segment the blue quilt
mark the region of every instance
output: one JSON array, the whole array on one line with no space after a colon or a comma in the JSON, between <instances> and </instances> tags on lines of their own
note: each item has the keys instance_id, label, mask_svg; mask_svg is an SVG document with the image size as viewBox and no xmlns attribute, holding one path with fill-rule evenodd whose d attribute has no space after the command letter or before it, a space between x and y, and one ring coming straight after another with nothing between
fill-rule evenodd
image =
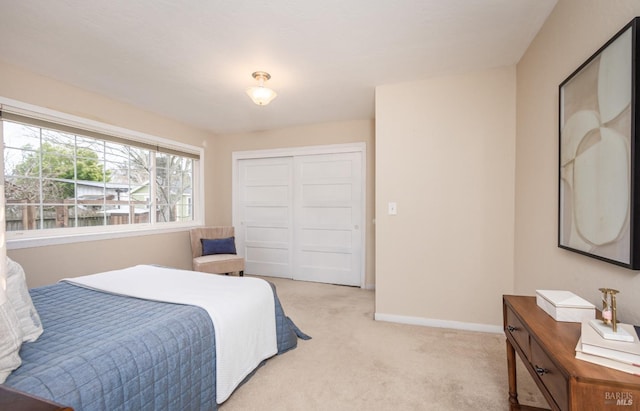
<instances>
[{"instance_id":1,"label":"blue quilt","mask_svg":"<svg viewBox=\"0 0 640 411\"><path fill-rule=\"evenodd\" d=\"M6 379L5 385L72 407L76 410L216 410L216 357L214 327L206 311L198 307L150 301L94 291L67 283L58 284L32 289L31 295L44 327L44 333L36 342L23 344L20 354L24 363ZM306 338L285 315L273 286L276 305L276 321L278 340L278 354L297 347L297 334Z\"/></svg>"}]
</instances>

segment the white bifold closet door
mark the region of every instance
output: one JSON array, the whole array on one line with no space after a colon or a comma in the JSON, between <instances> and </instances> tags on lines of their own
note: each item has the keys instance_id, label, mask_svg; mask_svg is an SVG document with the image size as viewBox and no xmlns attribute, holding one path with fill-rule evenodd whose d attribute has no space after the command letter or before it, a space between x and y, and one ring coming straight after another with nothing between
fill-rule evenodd
<instances>
[{"instance_id":1,"label":"white bifold closet door","mask_svg":"<svg viewBox=\"0 0 640 411\"><path fill-rule=\"evenodd\" d=\"M238 188L236 208L239 224L236 228L236 241L245 257L245 272L251 274L289 278L300 280L360 286L362 281L362 265L363 239L361 228L363 217L362 152L346 153L303 155L287 157L244 159L238 160Z\"/></svg>"}]
</instances>

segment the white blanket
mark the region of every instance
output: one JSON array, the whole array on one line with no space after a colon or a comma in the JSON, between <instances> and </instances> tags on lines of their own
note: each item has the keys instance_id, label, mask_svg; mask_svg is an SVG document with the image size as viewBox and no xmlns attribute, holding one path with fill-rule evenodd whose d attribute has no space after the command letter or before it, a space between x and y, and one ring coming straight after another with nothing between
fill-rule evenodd
<instances>
[{"instance_id":1,"label":"white blanket","mask_svg":"<svg viewBox=\"0 0 640 411\"><path fill-rule=\"evenodd\" d=\"M215 329L217 363L216 368L216 393L218 405L226 400L242 380L264 360L277 353L277 345L274 296L270 285L264 280L245 277L231 277L145 265L140 265L129 268L62 280L85 287L107 292L150 300L199 306L207 311L211 318Z\"/></svg>"}]
</instances>

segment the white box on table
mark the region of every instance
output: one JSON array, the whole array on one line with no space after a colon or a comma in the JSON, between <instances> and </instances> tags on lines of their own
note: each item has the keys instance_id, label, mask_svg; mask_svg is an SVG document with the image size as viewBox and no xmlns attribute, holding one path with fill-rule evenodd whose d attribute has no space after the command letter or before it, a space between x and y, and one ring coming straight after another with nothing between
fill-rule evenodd
<instances>
[{"instance_id":1,"label":"white box on table","mask_svg":"<svg viewBox=\"0 0 640 411\"><path fill-rule=\"evenodd\" d=\"M569 291L559 290L536 290L536 299L537 305L543 309L548 314L557 321L566 322L581 322L585 320L595 319L595 306L589 302Z\"/></svg>"}]
</instances>

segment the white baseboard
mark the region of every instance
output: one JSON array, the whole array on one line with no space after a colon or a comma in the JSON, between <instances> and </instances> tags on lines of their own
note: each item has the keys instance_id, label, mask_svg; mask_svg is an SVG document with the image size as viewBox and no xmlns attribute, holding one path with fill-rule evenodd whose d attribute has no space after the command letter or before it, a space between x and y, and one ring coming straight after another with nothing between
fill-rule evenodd
<instances>
[{"instance_id":1,"label":"white baseboard","mask_svg":"<svg viewBox=\"0 0 640 411\"><path fill-rule=\"evenodd\" d=\"M375 313L374 317L376 321L383 321L403 324L452 329L472 331L492 333L502 334L504 331L502 326L474 323L469 323L456 321L432 319L418 317L404 316L389 314Z\"/></svg>"}]
</instances>

